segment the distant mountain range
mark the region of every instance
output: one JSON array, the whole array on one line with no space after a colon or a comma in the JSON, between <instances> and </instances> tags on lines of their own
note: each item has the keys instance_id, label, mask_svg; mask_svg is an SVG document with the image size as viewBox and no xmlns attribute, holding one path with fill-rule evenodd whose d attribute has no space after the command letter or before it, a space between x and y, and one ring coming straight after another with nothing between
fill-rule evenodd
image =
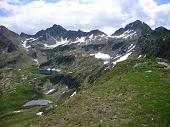
<instances>
[{"instance_id":1,"label":"distant mountain range","mask_svg":"<svg viewBox=\"0 0 170 127\"><path fill-rule=\"evenodd\" d=\"M67 30L61 26L55 25L45 30L41 30L34 35L30 35L23 33L19 35L3 26L0 26L0 126L5 127L9 126L14 127L40 126L45 127L64 126L91 127L136 126L163 126L167 127L169 125L170 107L169 103L170 93L170 62L170 30L163 27L159 27L153 30L144 22L137 20L124 27L119 29L110 36L99 30L93 30L89 32Z\"/></svg>"},{"instance_id":2,"label":"distant mountain range","mask_svg":"<svg viewBox=\"0 0 170 127\"><path fill-rule=\"evenodd\" d=\"M153 30L145 23L141 21L137 20L118 30L110 36L107 35L103 32L99 30L93 30L89 32L84 32L80 30L76 31L67 30L61 26L56 24L51 27L44 30L39 31L34 35L30 35L23 33L19 35L9 30L3 26L0 27L0 47L2 52L9 53L25 49L25 54L28 55L37 63L37 62L41 64L47 62L55 57L56 52L81 52L83 51L89 54L95 54L101 52L101 53L109 55L111 59L109 60L115 63L122 60L120 59L124 58L129 58L152 57L157 57L170 58L170 53L169 49L170 45L169 40L170 42L170 31L163 27L159 27ZM50 56L48 55L50 51Z\"/></svg>"}]
</instances>

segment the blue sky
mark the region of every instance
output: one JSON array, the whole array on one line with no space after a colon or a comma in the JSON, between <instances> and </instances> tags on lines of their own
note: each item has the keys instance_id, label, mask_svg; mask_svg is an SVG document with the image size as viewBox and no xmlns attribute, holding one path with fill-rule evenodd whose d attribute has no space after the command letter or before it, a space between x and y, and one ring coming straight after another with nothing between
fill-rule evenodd
<instances>
[{"instance_id":1,"label":"blue sky","mask_svg":"<svg viewBox=\"0 0 170 127\"><path fill-rule=\"evenodd\" d=\"M0 25L3 25L14 31L18 33L23 32L30 34L33 34L42 29L46 29L54 24L62 25L64 28L75 30L79 29L87 31L94 29L100 29L108 34L112 34L116 30L121 27L124 27L125 25L138 19L144 21L154 29L159 26L163 26L170 29L170 0L134 0L117 0L45 0L47 1L41 0L0 0Z\"/></svg>"},{"instance_id":2,"label":"blue sky","mask_svg":"<svg viewBox=\"0 0 170 127\"><path fill-rule=\"evenodd\" d=\"M170 3L170 0L155 0L157 4L163 4Z\"/></svg>"}]
</instances>

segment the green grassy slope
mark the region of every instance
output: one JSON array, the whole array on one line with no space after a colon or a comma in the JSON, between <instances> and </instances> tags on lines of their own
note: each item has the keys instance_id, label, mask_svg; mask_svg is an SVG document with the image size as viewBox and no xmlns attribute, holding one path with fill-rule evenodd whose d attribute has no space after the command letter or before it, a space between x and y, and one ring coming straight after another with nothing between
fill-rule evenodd
<instances>
[{"instance_id":1,"label":"green grassy slope","mask_svg":"<svg viewBox=\"0 0 170 127\"><path fill-rule=\"evenodd\" d=\"M140 126L156 127L166 127L170 125L170 85L170 70L167 70L153 61L151 60L128 60L118 64L109 72L104 75L98 79L87 89L81 91L76 95L72 97L64 103L56 107L53 111L42 117L38 117L30 121L24 121L13 124L13 126L41 126L45 127L49 126L64 127L111 127L115 126L126 127Z\"/></svg>"},{"instance_id":2,"label":"green grassy slope","mask_svg":"<svg viewBox=\"0 0 170 127\"><path fill-rule=\"evenodd\" d=\"M26 113L19 118L15 116L17 116L18 115L14 113L14 111L22 109L24 109L23 104L29 100L40 98L42 98L42 95L35 85L30 84L29 82L29 78L33 79L34 77L34 76L31 72L31 70L37 68L35 67L29 67L31 68L9 69L0 70L0 127L7 126L8 126L8 123L6 123L6 119L8 122L8 120L11 121L10 123L11 125L13 120L14 121L20 121L21 117L22 118L24 118L24 120L28 120L29 118L30 116L28 111L27 115ZM31 119L33 116L34 115L31 115ZM26 80L24 79L28 79L28 81ZM27 117L28 115L29 117ZM35 113L34 114L35 116Z\"/></svg>"}]
</instances>

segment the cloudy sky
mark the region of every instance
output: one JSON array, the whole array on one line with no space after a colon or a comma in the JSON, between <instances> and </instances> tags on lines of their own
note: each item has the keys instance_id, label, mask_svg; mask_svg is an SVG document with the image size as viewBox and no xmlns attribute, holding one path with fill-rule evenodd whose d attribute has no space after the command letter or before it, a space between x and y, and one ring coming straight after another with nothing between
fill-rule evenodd
<instances>
[{"instance_id":1,"label":"cloudy sky","mask_svg":"<svg viewBox=\"0 0 170 127\"><path fill-rule=\"evenodd\" d=\"M116 29L126 26L125 25L138 19L143 21L150 25L153 29L158 26L162 26L166 27L170 29L170 0L0 0L0 25L4 25L10 29L18 33L23 32L30 34L33 34L40 30L51 26L55 24L61 25L67 29L75 30L79 29L87 31L94 29L100 29L108 34L112 34Z\"/></svg>"}]
</instances>

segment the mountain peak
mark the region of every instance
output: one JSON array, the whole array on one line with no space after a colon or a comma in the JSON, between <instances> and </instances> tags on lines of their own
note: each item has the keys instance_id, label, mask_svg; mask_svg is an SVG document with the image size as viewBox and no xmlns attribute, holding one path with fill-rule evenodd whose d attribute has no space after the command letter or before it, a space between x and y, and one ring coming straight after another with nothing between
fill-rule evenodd
<instances>
[{"instance_id":1,"label":"mountain peak","mask_svg":"<svg viewBox=\"0 0 170 127\"><path fill-rule=\"evenodd\" d=\"M77 32L85 32L79 29L78 30Z\"/></svg>"},{"instance_id":2,"label":"mountain peak","mask_svg":"<svg viewBox=\"0 0 170 127\"><path fill-rule=\"evenodd\" d=\"M96 30L92 30L89 32L90 34L99 35L104 35L102 34L107 35L105 33L97 29Z\"/></svg>"},{"instance_id":3,"label":"mountain peak","mask_svg":"<svg viewBox=\"0 0 170 127\"><path fill-rule=\"evenodd\" d=\"M133 22L128 24L125 28L130 29L135 29L143 26L151 28L147 25L147 24L139 20L137 20Z\"/></svg>"},{"instance_id":4,"label":"mountain peak","mask_svg":"<svg viewBox=\"0 0 170 127\"><path fill-rule=\"evenodd\" d=\"M52 27L46 29L46 31L51 32L55 32L53 31L59 32L63 32L68 31L66 29L59 25L54 24Z\"/></svg>"},{"instance_id":5,"label":"mountain peak","mask_svg":"<svg viewBox=\"0 0 170 127\"><path fill-rule=\"evenodd\" d=\"M65 29L60 25L55 24L51 27L50 28L63 29Z\"/></svg>"},{"instance_id":6,"label":"mountain peak","mask_svg":"<svg viewBox=\"0 0 170 127\"><path fill-rule=\"evenodd\" d=\"M168 29L162 26L158 27L154 30L157 31L170 31Z\"/></svg>"},{"instance_id":7,"label":"mountain peak","mask_svg":"<svg viewBox=\"0 0 170 127\"><path fill-rule=\"evenodd\" d=\"M144 24L144 22L139 20L137 20L131 23L132 24Z\"/></svg>"},{"instance_id":8,"label":"mountain peak","mask_svg":"<svg viewBox=\"0 0 170 127\"><path fill-rule=\"evenodd\" d=\"M152 32L158 37L159 36L165 36L169 34L170 34L170 30L169 30L166 28L162 26L157 28Z\"/></svg>"},{"instance_id":9,"label":"mountain peak","mask_svg":"<svg viewBox=\"0 0 170 127\"><path fill-rule=\"evenodd\" d=\"M36 33L35 35L38 36L46 36L46 34L49 34L53 36L60 36L64 34L66 31L67 33L67 30L61 26L59 25L54 24L52 27L45 29L47 30L42 30Z\"/></svg>"},{"instance_id":10,"label":"mountain peak","mask_svg":"<svg viewBox=\"0 0 170 127\"><path fill-rule=\"evenodd\" d=\"M144 35L148 34L152 32L152 29L145 23L139 20L137 20L133 22L128 24L128 25L125 26L125 28L121 28L114 33L113 35L118 35L122 34L126 31L131 30L135 31L135 32L139 34L137 35Z\"/></svg>"}]
</instances>

